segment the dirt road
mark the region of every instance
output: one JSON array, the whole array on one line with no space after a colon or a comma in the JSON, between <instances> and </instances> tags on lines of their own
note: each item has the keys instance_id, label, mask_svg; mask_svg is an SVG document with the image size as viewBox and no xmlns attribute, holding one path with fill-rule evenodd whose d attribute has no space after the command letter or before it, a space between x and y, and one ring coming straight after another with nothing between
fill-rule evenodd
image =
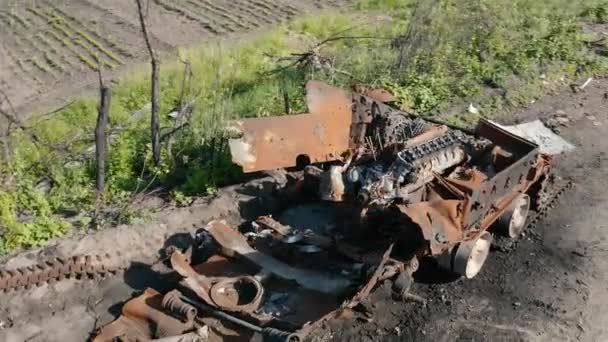
<instances>
[{"instance_id":1,"label":"dirt road","mask_svg":"<svg viewBox=\"0 0 608 342\"><path fill-rule=\"evenodd\" d=\"M515 115L515 120L529 120L537 117L548 118L557 113L568 117L567 125L560 128L561 134L577 145L577 150L559 163L562 175L574 178L575 188L566 194L545 220L514 246L493 251L486 265L478 277L472 280L453 280L442 277L427 268L419 271L412 292L428 300L427 306L414 302L402 303L391 300L390 283L380 287L364 305L375 314L368 323L359 320L334 322L314 336L319 340L358 341L608 341L608 234L608 204L606 156L608 144L608 79L594 82L582 93L574 93L567 86L558 94L543 98L526 110ZM161 277L144 264L134 264L123 276L106 279L100 282L70 280L21 292L0 295L0 341L82 341L98 326L112 319L117 313L122 302L130 297L133 291L149 286L162 287ZM162 244L162 239L149 241L152 237L167 236L180 231L190 231L212 217L237 218L256 214L257 209L270 205L244 194L243 189L225 190L210 206L203 202L197 207L162 212L162 224L145 224L136 229L125 227L92 235L69 238L42 250L17 256L6 262L12 266L22 265L50 254L67 254L71 252L110 252L120 248L133 250L143 262L150 260Z\"/></svg>"}]
</instances>

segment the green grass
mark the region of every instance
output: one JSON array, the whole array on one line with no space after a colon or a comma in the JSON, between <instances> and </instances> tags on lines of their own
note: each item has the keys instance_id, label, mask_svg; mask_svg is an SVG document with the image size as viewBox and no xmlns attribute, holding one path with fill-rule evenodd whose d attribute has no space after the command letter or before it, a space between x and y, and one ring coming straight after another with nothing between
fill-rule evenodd
<instances>
[{"instance_id":1,"label":"green grass","mask_svg":"<svg viewBox=\"0 0 608 342\"><path fill-rule=\"evenodd\" d=\"M584 41L580 21L598 21L600 1L590 1L585 4L561 0L536 1L520 0L442 1L434 8L427 1L416 7L413 1L362 0L349 12L318 14L286 23L250 41L225 44L211 43L179 51L180 58L191 63L192 81L184 99L196 103L190 126L176 134L171 145L163 144L163 163L155 167L151 161L148 114L134 121L130 116L149 102L149 67L145 65L113 86L110 126L122 128L110 148L106 203L109 208L123 208L133 193L161 186L176 202L185 203L188 196L212 193L216 187L240 180L240 170L230 163L223 130L223 123L232 118L265 116L282 113L284 93L288 95L292 112L304 112L303 85L309 79L319 79L347 88L354 82L347 74L355 75L357 81L387 87L395 93L402 108L428 115L437 115L459 104L473 102L480 108L482 117L525 105L557 85L560 78L572 79L606 74L606 60L595 55ZM94 160L72 161L90 146L96 117L97 98L83 98L51 118L29 123L46 145L34 145L25 134L14 133L12 162L0 165L0 180L7 184L0 192L0 225L5 227L0 244L0 250L9 251L16 248L40 245L47 239L64 233L70 225L77 225L94 210ZM318 51L332 62L335 71L288 68L279 73L269 73L280 65L273 56L287 56L291 53L307 51L320 41L337 34L362 37L374 36L380 39L341 39L322 46ZM160 86L161 94L160 109L162 125L168 131L175 123L165 115L178 105L183 81L183 63L173 60L162 64ZM471 125L477 117L463 113L447 118L452 122ZM47 147L64 143L67 137L74 141L68 153ZM53 182L48 193L40 188L39 181L46 178ZM72 43L54 35L69 50ZM122 222L130 217L130 212L113 222Z\"/></svg>"}]
</instances>

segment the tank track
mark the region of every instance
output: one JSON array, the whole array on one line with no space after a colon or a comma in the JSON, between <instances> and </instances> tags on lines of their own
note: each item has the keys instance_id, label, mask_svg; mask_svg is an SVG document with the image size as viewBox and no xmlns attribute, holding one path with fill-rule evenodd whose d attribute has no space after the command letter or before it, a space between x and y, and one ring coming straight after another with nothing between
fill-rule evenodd
<instances>
[{"instance_id":1,"label":"tank track","mask_svg":"<svg viewBox=\"0 0 608 342\"><path fill-rule=\"evenodd\" d=\"M71 278L80 279L91 279L102 278L109 275L115 274L127 267L127 263L121 262L123 256L119 254L112 257L108 254L104 255L79 255L66 258L55 258L30 266L8 271L0 271L0 291L8 292L12 290L30 289L31 288Z\"/></svg>"},{"instance_id":2,"label":"tank track","mask_svg":"<svg viewBox=\"0 0 608 342\"><path fill-rule=\"evenodd\" d=\"M529 219L528 223L526 228L535 228L542 219L546 218L548 214L550 209L554 208L556 204L560 198L567 190L571 189L574 185L573 181L569 179L561 180L555 183L551 183L554 185L548 189L547 187L543 187L542 190L544 192L543 196L544 200L537 204L542 205L537 208L534 216Z\"/></svg>"},{"instance_id":3,"label":"tank track","mask_svg":"<svg viewBox=\"0 0 608 342\"><path fill-rule=\"evenodd\" d=\"M25 290L45 284L49 284L67 279L99 279L116 274L126 269L129 264L129 257L118 252L113 255L108 254L100 255L79 255L66 258L55 258L30 266L7 271L0 271L0 290L5 292ZM545 205L537 210L535 215L528 222L527 228L535 228L540 221L548 215L549 209L553 208L561 196L575 184L570 180L562 180L551 187L552 191L547 193Z\"/></svg>"}]
</instances>

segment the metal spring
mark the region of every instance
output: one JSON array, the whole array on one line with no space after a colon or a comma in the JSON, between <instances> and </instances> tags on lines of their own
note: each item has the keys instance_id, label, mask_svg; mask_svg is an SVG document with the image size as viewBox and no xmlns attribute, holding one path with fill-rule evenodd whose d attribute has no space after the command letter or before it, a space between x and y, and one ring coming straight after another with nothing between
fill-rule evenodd
<instances>
[{"instance_id":1,"label":"metal spring","mask_svg":"<svg viewBox=\"0 0 608 342\"><path fill-rule=\"evenodd\" d=\"M170 312L174 316L179 319L183 322L190 322L196 317L198 313L197 309L181 300L180 296L180 292L177 290L173 290L164 295L162 302L162 307Z\"/></svg>"},{"instance_id":2,"label":"metal spring","mask_svg":"<svg viewBox=\"0 0 608 342\"><path fill-rule=\"evenodd\" d=\"M268 328L263 328L262 333L265 339L264 340L268 342L301 342L303 338L296 333L291 333L280 330L274 328L270 328L266 327Z\"/></svg>"}]
</instances>

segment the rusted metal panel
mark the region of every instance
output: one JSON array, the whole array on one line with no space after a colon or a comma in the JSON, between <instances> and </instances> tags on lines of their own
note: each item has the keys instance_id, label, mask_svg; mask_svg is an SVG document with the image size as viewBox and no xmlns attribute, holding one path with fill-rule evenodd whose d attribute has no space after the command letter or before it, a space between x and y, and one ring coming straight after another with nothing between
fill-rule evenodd
<instances>
[{"instance_id":1,"label":"rusted metal panel","mask_svg":"<svg viewBox=\"0 0 608 342\"><path fill-rule=\"evenodd\" d=\"M258 280L249 276L225 277L208 277L198 273L190 264L181 252L175 250L171 257L171 264L174 270L184 277L183 282L190 289L207 304L231 312L242 312L251 313L259 308L264 292L264 288ZM242 298L240 288L247 288L249 292L247 300Z\"/></svg>"},{"instance_id":2,"label":"rusted metal panel","mask_svg":"<svg viewBox=\"0 0 608 342\"><path fill-rule=\"evenodd\" d=\"M229 141L233 161L242 167L245 172L257 171L296 166L297 157L303 157L314 163L336 160L349 149L350 133L350 128L352 120L351 97L345 91L318 81L309 81L306 86L307 93L306 97L309 113L303 114L261 118L246 119L235 121L231 128L239 137Z\"/></svg>"},{"instance_id":3,"label":"rusted metal panel","mask_svg":"<svg viewBox=\"0 0 608 342\"><path fill-rule=\"evenodd\" d=\"M162 304L163 296L155 290L148 288L139 296L127 302L122 309L122 315L115 321L103 327L98 334L93 340L93 342L110 342L118 340L123 341L147 341L157 337L166 337L179 335L191 330L194 326L192 321L183 322L178 319L166 314L163 310ZM156 327L153 330L149 327Z\"/></svg>"},{"instance_id":4,"label":"rusted metal panel","mask_svg":"<svg viewBox=\"0 0 608 342\"><path fill-rule=\"evenodd\" d=\"M205 228L215 240L222 247L222 253L228 256L239 256L282 279L294 281L303 287L308 289L330 294L342 294L353 284L352 280L341 275L333 274L324 274L312 270L297 268L290 265L263 253L249 246L245 237L240 232L229 226L223 221L212 221Z\"/></svg>"},{"instance_id":5,"label":"rusted metal panel","mask_svg":"<svg viewBox=\"0 0 608 342\"><path fill-rule=\"evenodd\" d=\"M550 158L539 153L537 145L510 133L488 121L481 121L478 127L478 134L492 142L495 146L487 155L487 161L482 164L473 166L466 165L460 166L447 176L435 174L435 182L429 186L428 200L408 205L398 205L396 206L418 226L429 244L430 254L437 255L447 252L458 243L476 239L506 210L517 196L526 192L549 168Z\"/></svg>"},{"instance_id":6,"label":"rusted metal panel","mask_svg":"<svg viewBox=\"0 0 608 342\"><path fill-rule=\"evenodd\" d=\"M454 243L463 240L462 215L462 202L458 200L436 200L431 202L420 202L409 206L397 205L400 211L409 217L413 222L419 226L425 239L429 242L430 251L432 255L440 254L449 249Z\"/></svg>"}]
</instances>

